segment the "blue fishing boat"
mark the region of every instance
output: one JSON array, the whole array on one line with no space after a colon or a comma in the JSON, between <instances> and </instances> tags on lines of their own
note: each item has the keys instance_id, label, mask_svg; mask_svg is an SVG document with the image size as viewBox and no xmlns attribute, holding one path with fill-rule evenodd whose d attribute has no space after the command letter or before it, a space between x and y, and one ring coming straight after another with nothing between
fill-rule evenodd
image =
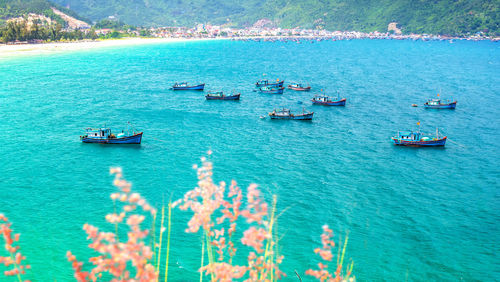
<instances>
[{"instance_id":1,"label":"blue fishing boat","mask_svg":"<svg viewBox=\"0 0 500 282\"><path fill-rule=\"evenodd\" d=\"M205 96L206 98L206 100L239 100L240 98L240 93L230 95L226 95L221 91L219 92L210 92Z\"/></svg>"},{"instance_id":2,"label":"blue fishing boat","mask_svg":"<svg viewBox=\"0 0 500 282\"><path fill-rule=\"evenodd\" d=\"M446 141L448 136L440 136L438 131L436 128L436 136L432 137L428 136L424 136L420 131L416 132L410 131L400 131L397 136L391 138L395 145L403 146L424 147L430 147L445 146Z\"/></svg>"},{"instance_id":3,"label":"blue fishing boat","mask_svg":"<svg viewBox=\"0 0 500 282\"><path fill-rule=\"evenodd\" d=\"M424 107L427 109L455 109L456 107L457 101L444 100L444 101L440 99L429 99L425 104L424 102Z\"/></svg>"},{"instance_id":4,"label":"blue fishing boat","mask_svg":"<svg viewBox=\"0 0 500 282\"><path fill-rule=\"evenodd\" d=\"M298 83L293 83L289 85L288 84L288 89L296 91L309 91L311 90L311 86L307 86L307 87L302 86L302 84Z\"/></svg>"},{"instance_id":5,"label":"blue fishing boat","mask_svg":"<svg viewBox=\"0 0 500 282\"><path fill-rule=\"evenodd\" d=\"M270 87L266 86L264 87L260 87L259 90L261 93L274 94L283 94L284 90L284 87Z\"/></svg>"},{"instance_id":6,"label":"blue fishing boat","mask_svg":"<svg viewBox=\"0 0 500 282\"><path fill-rule=\"evenodd\" d=\"M190 85L186 82L182 82L180 83L175 83L172 87L173 90L198 90L203 91L204 89L205 84L191 85Z\"/></svg>"},{"instance_id":7,"label":"blue fishing boat","mask_svg":"<svg viewBox=\"0 0 500 282\"><path fill-rule=\"evenodd\" d=\"M128 133L122 132L115 135L109 128L100 128L96 129L92 128L86 128L86 134L79 137L83 143L91 143L114 144L140 144L142 139L143 132L137 132Z\"/></svg>"},{"instance_id":8,"label":"blue fishing boat","mask_svg":"<svg viewBox=\"0 0 500 282\"><path fill-rule=\"evenodd\" d=\"M282 87L285 81L277 79L276 81L270 81L266 79L261 79L263 80L260 80L255 83L256 87L266 87L264 86L273 87Z\"/></svg>"},{"instance_id":9,"label":"blue fishing boat","mask_svg":"<svg viewBox=\"0 0 500 282\"><path fill-rule=\"evenodd\" d=\"M342 98L336 97L332 98L324 95L319 96L317 95L311 100L313 104L313 105L317 105L334 106L345 106L346 102L346 98Z\"/></svg>"},{"instance_id":10,"label":"blue fishing boat","mask_svg":"<svg viewBox=\"0 0 500 282\"><path fill-rule=\"evenodd\" d=\"M291 113L289 109L285 109L283 108L282 110L278 110L278 112L276 109L269 113L269 117L272 119L287 120L312 120L314 113L315 112L305 112L304 110L302 114L295 115Z\"/></svg>"}]
</instances>

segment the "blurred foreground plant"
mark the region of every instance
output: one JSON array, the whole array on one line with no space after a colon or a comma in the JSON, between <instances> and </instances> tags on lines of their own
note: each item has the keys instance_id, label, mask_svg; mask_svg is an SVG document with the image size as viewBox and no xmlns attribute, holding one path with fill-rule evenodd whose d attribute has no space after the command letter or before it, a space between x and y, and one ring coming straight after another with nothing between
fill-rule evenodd
<instances>
[{"instance_id":1,"label":"blurred foreground plant","mask_svg":"<svg viewBox=\"0 0 500 282\"><path fill-rule=\"evenodd\" d=\"M4 276L17 276L18 281L22 281L21 275L23 275L26 273L26 269L30 269L30 265L23 264L23 262L26 258L21 254L19 246L14 246L14 243L19 241L20 234L12 234L11 223L9 222L7 217L0 213L0 233L3 237L5 244L4 246L9 256L4 257L0 255L0 264L4 264L6 267L10 267L12 269L4 271Z\"/></svg>"},{"instance_id":2,"label":"blurred foreground plant","mask_svg":"<svg viewBox=\"0 0 500 282\"><path fill-rule=\"evenodd\" d=\"M172 208L177 206L182 210L191 210L193 214L185 231L192 234L201 231L202 242L200 274L200 282L207 275L211 281L231 281L235 279L249 281L276 281L286 275L278 268L284 259L278 250L276 204L276 195L270 209L256 185L252 184L247 188L245 205L243 205L243 193L234 180L227 190L225 182L215 184L213 180L212 163L202 157L202 167L197 168L198 186L184 195L183 199L168 204L168 229L164 281L168 280L171 216ZM113 213L106 215L106 221L114 225L114 232L106 232L86 223L83 228L87 234L87 239L92 241L88 246L100 255L88 259L92 266L91 271L84 271L84 266L69 250L66 255L72 266L77 281L158 281L160 272L163 233L167 230L164 226L165 206L161 208L161 219L158 240L155 231L157 211L152 207L137 193L132 193L131 189L132 185L124 179L120 168L112 168L109 172L115 176L113 184L118 188L118 192L110 194L116 208ZM21 264L25 258L13 244L19 239L19 233L12 237L11 223L0 213L0 232L3 236L9 257L0 257L0 263L13 268L4 272L5 276L17 276L18 280L22 281L21 277L30 266ZM319 263L319 270L308 269L305 273L323 281L355 281L351 276L352 263L343 272L343 262L348 238L346 238L341 254L339 249L335 272L330 274L327 264ZM325 225L321 237L322 247L313 250L329 263L333 258L332 250L335 246L332 230ZM237 250L235 243L238 239L243 246L248 246L249 251L242 250L245 263L238 265L234 263ZM147 216L153 217L151 230L141 227ZM236 233L238 224L244 230L241 234ZM121 242L119 234L126 234ZM121 210L117 211L119 205Z\"/></svg>"},{"instance_id":3,"label":"blurred foreground plant","mask_svg":"<svg viewBox=\"0 0 500 282\"><path fill-rule=\"evenodd\" d=\"M340 246L339 251L337 258L336 267L335 273L331 273L328 269L328 262L332 261L333 257L332 249L335 247L335 243L332 239L333 235L333 231L326 225L322 226L323 232L321 236L322 247L314 250L315 253L319 254L322 259L327 262L326 264L318 263L319 270L314 270L310 269L306 271L306 274L314 277L322 281L336 282L345 281L355 281L354 277L350 277L352 271L353 263L349 264L345 273L346 274L342 273L343 269L343 265L344 257L348 240L347 236L342 249L342 253L340 253Z\"/></svg>"},{"instance_id":4,"label":"blurred foreground plant","mask_svg":"<svg viewBox=\"0 0 500 282\"><path fill-rule=\"evenodd\" d=\"M109 171L115 175L114 184L120 191L112 194L110 198L114 201L122 204L122 209L119 213L115 211L114 213L106 215L106 221L115 225L115 232L104 232L89 224L85 224L83 228L92 242L89 247L101 255L88 259L93 265L93 269L89 272L82 271L82 263L78 262L73 254L68 250L67 257L73 266L75 277L78 281L94 281L109 278L113 281L156 281L158 274L154 266L151 262L153 256L153 252L150 246L145 242L149 234L149 230L140 227L145 218L144 215L134 212L140 207L142 212L155 216L157 211L149 205L138 193L131 193L131 184L122 178L122 170L119 168L113 168ZM125 222L128 228L126 240L120 241L118 235L118 226ZM131 264L132 270L128 269Z\"/></svg>"},{"instance_id":5,"label":"blurred foreground plant","mask_svg":"<svg viewBox=\"0 0 500 282\"><path fill-rule=\"evenodd\" d=\"M198 176L198 187L186 193L183 199L174 203L174 205L180 204L180 209L185 210L190 209L194 214L189 222L186 232L197 233L201 227L203 244L200 272L200 282L203 278L203 273L210 275L211 280L224 281L229 281L233 279L247 277L247 281L274 281L281 278L284 274L279 268L283 258L278 252L275 238L273 234L273 228L276 219L275 215L276 197L273 202L272 210L269 211L268 204L262 199L260 191L254 183L249 186L246 194L247 202L246 206L242 207L243 194L234 179L227 190L224 181L216 185L212 178L212 163L202 157L202 167L197 168ZM248 225L240 242L254 250L246 254L247 261L246 265L236 265L232 263L237 250L233 242L237 227L237 222L240 218L245 219ZM203 264L205 249L208 257L208 264ZM217 260L214 256L214 248L217 255Z\"/></svg>"}]
</instances>

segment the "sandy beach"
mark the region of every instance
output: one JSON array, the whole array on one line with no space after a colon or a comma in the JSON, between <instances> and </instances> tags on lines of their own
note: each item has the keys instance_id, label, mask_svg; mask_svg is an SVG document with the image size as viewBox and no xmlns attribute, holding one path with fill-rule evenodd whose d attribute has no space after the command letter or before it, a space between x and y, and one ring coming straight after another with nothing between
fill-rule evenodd
<instances>
[{"instance_id":1,"label":"sandy beach","mask_svg":"<svg viewBox=\"0 0 500 282\"><path fill-rule=\"evenodd\" d=\"M122 39L114 39L90 41L66 42L60 42L36 44L28 44L12 45L0 44L0 58L5 57L23 55L34 55L65 51L85 50L89 49L107 47L152 44L165 43L184 42L206 40L212 40L214 39L194 38L196 39L176 38L126 38Z\"/></svg>"}]
</instances>

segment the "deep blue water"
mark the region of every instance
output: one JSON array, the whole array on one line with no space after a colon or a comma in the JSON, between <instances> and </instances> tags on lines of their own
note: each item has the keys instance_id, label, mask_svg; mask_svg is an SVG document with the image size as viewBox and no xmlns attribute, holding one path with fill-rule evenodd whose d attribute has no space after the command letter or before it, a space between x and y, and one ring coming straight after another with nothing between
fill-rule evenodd
<instances>
[{"instance_id":1,"label":"deep blue water","mask_svg":"<svg viewBox=\"0 0 500 282\"><path fill-rule=\"evenodd\" d=\"M216 180L237 180L242 187L258 182L269 200L272 194L278 195L278 210L290 207L280 218L278 227L283 239L279 242L285 259L282 268L292 281L295 269L302 274L319 262L312 250L320 245L321 224L330 224L337 238L350 234L346 256L354 261L354 273L359 281L500 280L500 199L499 186L500 174L498 141L500 126L500 44L488 42L427 42L355 40L351 41L308 43L267 43L222 41L178 43L99 49L0 59L0 208L14 223L13 228L21 234L21 247L32 266L30 277L38 281L66 281L72 279L71 266L65 259L65 251L71 249L83 260L90 255L82 226L86 221L111 230L102 220L113 208L108 195L114 191L108 171L110 166L121 166L137 190L157 206L170 197L177 199L196 185L196 173L191 168L208 149L212 149ZM170 275L171 281L188 281L198 279L200 236L183 233L190 213L176 210L173 215L173 225ZM128 120L145 133L142 146L111 146L80 144L79 137L85 128L106 125L120 131ZM416 129L419 120L424 132L434 132L437 126L450 138L445 148L403 148L392 146L390 138L397 130ZM253 83L264 74L268 77L309 83L313 88L311 93L287 92L280 97L253 92ZM174 81L205 81L209 90L242 91L241 102L206 101L200 92L173 92L168 89ZM316 113L312 122L262 120L258 117L281 105L300 112L303 107ZM327 93L338 91L348 99L346 108L312 106L308 100L322 89ZM434 96L440 90L442 98L458 99L458 109L437 111L410 107Z\"/></svg>"}]
</instances>

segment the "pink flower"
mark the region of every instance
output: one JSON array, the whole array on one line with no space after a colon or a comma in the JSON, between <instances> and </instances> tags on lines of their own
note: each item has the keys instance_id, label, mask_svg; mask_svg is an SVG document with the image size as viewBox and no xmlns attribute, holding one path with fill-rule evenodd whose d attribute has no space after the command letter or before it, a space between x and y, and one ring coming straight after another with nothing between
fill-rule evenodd
<instances>
[{"instance_id":1,"label":"pink flower","mask_svg":"<svg viewBox=\"0 0 500 282\"><path fill-rule=\"evenodd\" d=\"M68 260L72 262L75 278L79 281L91 281L102 280L103 274L107 273L113 277L112 281L156 281L158 274L155 268L151 263L153 253L149 245L145 240L149 234L149 230L145 229L141 229L140 225L145 220L145 216L140 214L130 214L126 220L129 230L123 242L119 241L117 235L111 232L103 232L91 225L85 224L83 228L91 241L89 247L100 254L88 260L94 266L90 272L82 272L82 263L76 261L76 258L68 251ZM114 184L121 192L112 194L111 199L118 200L123 203L122 210L120 213L114 213L106 215L106 220L111 223L117 226L125 219L127 213L136 211L136 205L142 206L144 210L148 210L152 214L157 211L150 207L144 199L142 199L138 193L130 193L131 188L131 184L122 178L122 174L121 169L112 169L111 173L115 174ZM135 270L128 270L131 266ZM125 237L120 236L120 240Z\"/></svg>"},{"instance_id":2,"label":"pink flower","mask_svg":"<svg viewBox=\"0 0 500 282\"><path fill-rule=\"evenodd\" d=\"M240 241L245 245L250 246L252 247L259 253L263 252L262 247L263 245L263 241L267 238L268 234L265 229L261 228L256 228L252 226L247 230L244 233L243 237Z\"/></svg>"},{"instance_id":3,"label":"pink flower","mask_svg":"<svg viewBox=\"0 0 500 282\"><path fill-rule=\"evenodd\" d=\"M110 168L110 173L111 175L116 174L117 174L121 175L122 173L122 169L119 167L114 167Z\"/></svg>"},{"instance_id":4,"label":"pink flower","mask_svg":"<svg viewBox=\"0 0 500 282\"><path fill-rule=\"evenodd\" d=\"M120 196L120 194L118 193L112 193L110 196L111 199L114 200L118 199Z\"/></svg>"},{"instance_id":5,"label":"pink flower","mask_svg":"<svg viewBox=\"0 0 500 282\"><path fill-rule=\"evenodd\" d=\"M19 246L12 245L19 240L20 234L14 234L11 228L11 224L6 216L0 213L0 222L5 222L0 224L0 234L3 238L5 242L4 246L5 250L9 253L9 256L4 257L0 256L0 263L4 264L7 267L11 266L13 268L9 270L5 270L4 273L5 276L14 276L18 275L18 277L25 274L25 269L30 269L30 266L22 263L26 258L19 250Z\"/></svg>"},{"instance_id":6,"label":"pink flower","mask_svg":"<svg viewBox=\"0 0 500 282\"><path fill-rule=\"evenodd\" d=\"M342 267L342 262L338 262L337 268L334 274L330 273L328 270L328 264L318 263L319 270L314 270L310 269L306 271L306 275L312 276L322 281L346 281L350 275L350 271L344 276L341 275ZM330 239L333 237L333 231L326 225L322 225L323 232L321 236L322 248L317 248L313 251L319 255L325 261L332 261L333 258L332 249L335 245L334 241Z\"/></svg>"},{"instance_id":7,"label":"pink flower","mask_svg":"<svg viewBox=\"0 0 500 282\"><path fill-rule=\"evenodd\" d=\"M141 224L145 217L141 215L131 215L127 220L127 222L126 223L131 226L133 225L137 225Z\"/></svg>"},{"instance_id":8,"label":"pink flower","mask_svg":"<svg viewBox=\"0 0 500 282\"><path fill-rule=\"evenodd\" d=\"M137 193L132 193L129 197L128 201L131 203L137 203L141 198L139 194Z\"/></svg>"}]
</instances>

